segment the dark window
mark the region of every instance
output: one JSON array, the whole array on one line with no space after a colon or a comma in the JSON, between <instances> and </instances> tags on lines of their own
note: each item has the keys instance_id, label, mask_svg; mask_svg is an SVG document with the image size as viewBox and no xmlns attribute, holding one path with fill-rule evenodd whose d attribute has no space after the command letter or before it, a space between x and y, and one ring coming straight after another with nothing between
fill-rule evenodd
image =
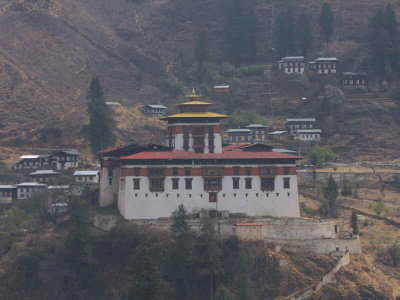
<instances>
[{"instance_id":1,"label":"dark window","mask_svg":"<svg viewBox=\"0 0 400 300\"><path fill-rule=\"evenodd\" d=\"M140 176L140 168L134 168L134 176Z\"/></svg>"},{"instance_id":2,"label":"dark window","mask_svg":"<svg viewBox=\"0 0 400 300\"><path fill-rule=\"evenodd\" d=\"M162 168L153 168L149 169L149 176L164 176L164 169Z\"/></svg>"},{"instance_id":3,"label":"dark window","mask_svg":"<svg viewBox=\"0 0 400 300\"><path fill-rule=\"evenodd\" d=\"M238 167L233 167L233 175L237 176L240 175L240 168Z\"/></svg>"},{"instance_id":4,"label":"dark window","mask_svg":"<svg viewBox=\"0 0 400 300\"><path fill-rule=\"evenodd\" d=\"M193 132L192 131L193 135L204 135L204 127L194 127L192 128Z\"/></svg>"},{"instance_id":5,"label":"dark window","mask_svg":"<svg viewBox=\"0 0 400 300\"><path fill-rule=\"evenodd\" d=\"M164 189L164 179L150 179L150 191L163 191Z\"/></svg>"},{"instance_id":6,"label":"dark window","mask_svg":"<svg viewBox=\"0 0 400 300\"><path fill-rule=\"evenodd\" d=\"M191 176L191 168L187 168L189 167L185 168L185 176Z\"/></svg>"},{"instance_id":7,"label":"dark window","mask_svg":"<svg viewBox=\"0 0 400 300\"><path fill-rule=\"evenodd\" d=\"M283 170L283 174L285 175L289 175L290 173L290 168L288 167L284 167Z\"/></svg>"},{"instance_id":8,"label":"dark window","mask_svg":"<svg viewBox=\"0 0 400 300\"><path fill-rule=\"evenodd\" d=\"M178 176L178 168L173 168L172 171L173 176Z\"/></svg>"},{"instance_id":9,"label":"dark window","mask_svg":"<svg viewBox=\"0 0 400 300\"><path fill-rule=\"evenodd\" d=\"M203 169L203 176L224 176L224 168L222 167L208 167Z\"/></svg>"},{"instance_id":10,"label":"dark window","mask_svg":"<svg viewBox=\"0 0 400 300\"><path fill-rule=\"evenodd\" d=\"M245 189L251 189L252 187L252 178L246 178L245 181Z\"/></svg>"},{"instance_id":11,"label":"dark window","mask_svg":"<svg viewBox=\"0 0 400 300\"><path fill-rule=\"evenodd\" d=\"M133 182L134 183L133 186L134 190L139 190L140 188L140 179L134 179Z\"/></svg>"},{"instance_id":12,"label":"dark window","mask_svg":"<svg viewBox=\"0 0 400 300\"><path fill-rule=\"evenodd\" d=\"M260 175L262 176L275 175L276 171L276 169L275 168L263 167L262 167L260 171Z\"/></svg>"},{"instance_id":13,"label":"dark window","mask_svg":"<svg viewBox=\"0 0 400 300\"><path fill-rule=\"evenodd\" d=\"M221 178L205 178L204 181L204 190L221 190L222 188L222 182Z\"/></svg>"},{"instance_id":14,"label":"dark window","mask_svg":"<svg viewBox=\"0 0 400 300\"><path fill-rule=\"evenodd\" d=\"M252 168L250 167L246 167L245 172L246 175L251 175L252 171Z\"/></svg>"},{"instance_id":15,"label":"dark window","mask_svg":"<svg viewBox=\"0 0 400 300\"><path fill-rule=\"evenodd\" d=\"M232 178L233 182L233 189L237 189L241 188L239 186L240 178Z\"/></svg>"},{"instance_id":16,"label":"dark window","mask_svg":"<svg viewBox=\"0 0 400 300\"><path fill-rule=\"evenodd\" d=\"M185 136L188 136L189 134L189 127L185 126L184 128L183 126L183 132Z\"/></svg>"},{"instance_id":17,"label":"dark window","mask_svg":"<svg viewBox=\"0 0 400 300\"><path fill-rule=\"evenodd\" d=\"M179 189L179 178L173 178L172 181L172 189Z\"/></svg>"},{"instance_id":18,"label":"dark window","mask_svg":"<svg viewBox=\"0 0 400 300\"><path fill-rule=\"evenodd\" d=\"M284 187L285 189L289 189L290 187L290 178L283 178L284 183Z\"/></svg>"},{"instance_id":19,"label":"dark window","mask_svg":"<svg viewBox=\"0 0 400 300\"><path fill-rule=\"evenodd\" d=\"M217 202L217 193L209 193L209 202L213 202L211 203Z\"/></svg>"},{"instance_id":20,"label":"dark window","mask_svg":"<svg viewBox=\"0 0 400 300\"><path fill-rule=\"evenodd\" d=\"M201 148L195 147L194 149L195 153L204 153L204 149L202 146Z\"/></svg>"},{"instance_id":21,"label":"dark window","mask_svg":"<svg viewBox=\"0 0 400 300\"><path fill-rule=\"evenodd\" d=\"M266 191L272 191L276 188L274 188L275 179L273 178L261 178L261 190Z\"/></svg>"},{"instance_id":22,"label":"dark window","mask_svg":"<svg viewBox=\"0 0 400 300\"><path fill-rule=\"evenodd\" d=\"M190 190L192 189L192 180L194 179L190 178L185 178L185 189Z\"/></svg>"},{"instance_id":23,"label":"dark window","mask_svg":"<svg viewBox=\"0 0 400 300\"><path fill-rule=\"evenodd\" d=\"M208 127L208 134L209 136L213 136L214 134L214 128L215 127L212 126Z\"/></svg>"},{"instance_id":24,"label":"dark window","mask_svg":"<svg viewBox=\"0 0 400 300\"><path fill-rule=\"evenodd\" d=\"M204 148L204 138L202 137L194 137L194 147L199 146L203 146Z\"/></svg>"}]
</instances>

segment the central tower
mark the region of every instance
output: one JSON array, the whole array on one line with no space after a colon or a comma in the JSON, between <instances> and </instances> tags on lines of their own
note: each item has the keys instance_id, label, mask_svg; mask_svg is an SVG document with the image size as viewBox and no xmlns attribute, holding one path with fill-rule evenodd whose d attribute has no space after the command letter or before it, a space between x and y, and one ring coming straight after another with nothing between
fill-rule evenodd
<instances>
[{"instance_id":1,"label":"central tower","mask_svg":"<svg viewBox=\"0 0 400 300\"><path fill-rule=\"evenodd\" d=\"M192 93L186 95L189 101L177 105L179 113L164 117L162 119L168 122L167 127L167 146L171 147L176 150L181 150L199 153L222 153L222 141L220 120L226 118L226 115L210 112L208 110L212 103L199 101L200 95L197 95L193 88Z\"/></svg>"}]
</instances>

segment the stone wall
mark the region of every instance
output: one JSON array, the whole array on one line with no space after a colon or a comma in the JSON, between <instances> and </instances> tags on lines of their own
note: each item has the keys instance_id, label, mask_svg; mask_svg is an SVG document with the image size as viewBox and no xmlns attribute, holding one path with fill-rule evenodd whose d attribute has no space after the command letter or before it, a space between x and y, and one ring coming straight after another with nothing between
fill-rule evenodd
<instances>
[{"instance_id":1,"label":"stone wall","mask_svg":"<svg viewBox=\"0 0 400 300\"><path fill-rule=\"evenodd\" d=\"M316 183L326 183L330 176L332 175L336 182L340 184L344 183L346 181L357 184L365 184L366 182L379 183L388 183L386 184L400 183L400 173L353 173L331 172L316 172ZM298 181L299 185L312 183L314 180L312 171L298 170Z\"/></svg>"}]
</instances>

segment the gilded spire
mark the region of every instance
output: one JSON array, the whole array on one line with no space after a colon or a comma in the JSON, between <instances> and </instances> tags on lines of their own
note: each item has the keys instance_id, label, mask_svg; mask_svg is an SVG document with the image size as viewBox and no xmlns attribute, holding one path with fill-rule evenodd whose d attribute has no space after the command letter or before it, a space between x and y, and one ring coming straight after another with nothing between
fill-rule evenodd
<instances>
[{"instance_id":1,"label":"gilded spire","mask_svg":"<svg viewBox=\"0 0 400 300\"><path fill-rule=\"evenodd\" d=\"M194 100L201 97L201 95L197 95L195 89L193 88L191 93L187 94L186 97L192 101L196 101Z\"/></svg>"}]
</instances>

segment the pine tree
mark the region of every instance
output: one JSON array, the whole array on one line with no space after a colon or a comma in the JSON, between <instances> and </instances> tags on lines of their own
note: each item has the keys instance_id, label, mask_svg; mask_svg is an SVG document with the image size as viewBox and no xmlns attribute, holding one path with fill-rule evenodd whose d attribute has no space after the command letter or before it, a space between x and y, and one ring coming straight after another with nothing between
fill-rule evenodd
<instances>
[{"instance_id":1,"label":"pine tree","mask_svg":"<svg viewBox=\"0 0 400 300\"><path fill-rule=\"evenodd\" d=\"M333 33L334 27L334 16L329 3L324 3L322 9L321 14L319 19L319 23L323 32L326 44L328 44Z\"/></svg>"},{"instance_id":2,"label":"pine tree","mask_svg":"<svg viewBox=\"0 0 400 300\"><path fill-rule=\"evenodd\" d=\"M303 12L299 19L298 23L297 24L297 46L303 56L306 57L311 49L313 48L313 34L311 26L309 22L307 14Z\"/></svg>"},{"instance_id":3,"label":"pine tree","mask_svg":"<svg viewBox=\"0 0 400 300\"><path fill-rule=\"evenodd\" d=\"M328 203L329 213L332 217L336 215L336 201L338 194L338 188L336 183L334 179L331 174L328 180L328 182L323 191L324 196L328 201Z\"/></svg>"},{"instance_id":4,"label":"pine tree","mask_svg":"<svg viewBox=\"0 0 400 300\"><path fill-rule=\"evenodd\" d=\"M208 52L206 38L204 31L201 31L198 35L195 48L194 51L194 55L199 66L200 65L201 65L207 60L208 56Z\"/></svg>"},{"instance_id":5,"label":"pine tree","mask_svg":"<svg viewBox=\"0 0 400 300\"><path fill-rule=\"evenodd\" d=\"M283 11L277 16L275 24L274 38L275 42L275 47L281 58L288 55L294 55L296 51L296 47L295 43L296 37L296 31L293 19L294 19L293 13L291 8Z\"/></svg>"},{"instance_id":6,"label":"pine tree","mask_svg":"<svg viewBox=\"0 0 400 300\"><path fill-rule=\"evenodd\" d=\"M94 152L105 148L111 145L115 142L115 138L114 133L115 123L112 115L112 111L106 103L104 94L99 79L96 75L92 80L88 90L87 99L88 100L87 109L89 116L89 124L85 125L84 130L85 134Z\"/></svg>"},{"instance_id":7,"label":"pine tree","mask_svg":"<svg viewBox=\"0 0 400 300\"><path fill-rule=\"evenodd\" d=\"M351 217L351 225L353 232L353 234L357 235L359 233L358 224L358 219L357 215L353 210Z\"/></svg>"},{"instance_id":8,"label":"pine tree","mask_svg":"<svg viewBox=\"0 0 400 300\"><path fill-rule=\"evenodd\" d=\"M383 19L384 26L390 40L390 47L388 55L388 63L393 70L398 73L400 70L399 66L400 66L399 60L400 48L400 35L396 15L390 3L388 3L385 12L385 16Z\"/></svg>"}]
</instances>

